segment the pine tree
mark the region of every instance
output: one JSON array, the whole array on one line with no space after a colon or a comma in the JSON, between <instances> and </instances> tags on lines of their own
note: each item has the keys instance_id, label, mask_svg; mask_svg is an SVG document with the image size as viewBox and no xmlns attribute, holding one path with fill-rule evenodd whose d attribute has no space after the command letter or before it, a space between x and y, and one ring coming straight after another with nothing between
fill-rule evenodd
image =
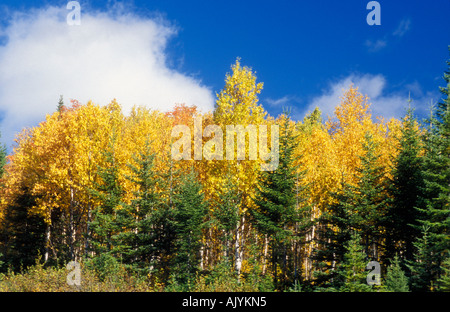
<instances>
[{"instance_id":1,"label":"pine tree","mask_svg":"<svg viewBox=\"0 0 450 312\"><path fill-rule=\"evenodd\" d=\"M5 267L9 266L16 270L25 269L30 266L35 264L35 260L39 255L43 255L45 250L45 232L46 226L43 217L28 212L34 204L35 205L36 196L32 195L26 187L22 187L22 192L17 197L12 204L7 206L5 210L4 215L0 223L0 239L2 246L1 252L5 260Z\"/></svg>"},{"instance_id":2,"label":"pine tree","mask_svg":"<svg viewBox=\"0 0 450 312\"><path fill-rule=\"evenodd\" d=\"M436 269L435 256L432 252L433 247L431 242L429 238L429 227L423 226L421 235L414 244L416 250L415 257L413 261L409 261L407 265L411 272L410 283L410 287L412 291L418 291L423 292L431 290L433 285L433 273Z\"/></svg>"},{"instance_id":3,"label":"pine tree","mask_svg":"<svg viewBox=\"0 0 450 312\"><path fill-rule=\"evenodd\" d=\"M61 114L63 110L64 106L63 96L61 95L60 94L60 98L58 102L57 111L58 112Z\"/></svg>"},{"instance_id":4,"label":"pine tree","mask_svg":"<svg viewBox=\"0 0 450 312\"><path fill-rule=\"evenodd\" d=\"M341 182L341 187L342 191L330 193L335 202L328 207L315 222L318 224L318 244L312 256L317 269L314 273L315 283L320 287L329 287L333 285L333 281L337 276L336 268L338 264L342 263L348 242L351 238L351 233L356 229L350 213L353 209L353 205L349 200L351 193L348 184Z\"/></svg>"},{"instance_id":5,"label":"pine tree","mask_svg":"<svg viewBox=\"0 0 450 312\"><path fill-rule=\"evenodd\" d=\"M441 267L443 271L443 273L439 279L438 278L439 291L441 291L450 292L450 253L442 264Z\"/></svg>"},{"instance_id":6,"label":"pine tree","mask_svg":"<svg viewBox=\"0 0 450 312\"><path fill-rule=\"evenodd\" d=\"M5 145L3 144L1 144L0 147L0 178L4 176L3 175L5 171L4 166L5 168L6 162L7 150ZM0 136L1 138L1 134Z\"/></svg>"},{"instance_id":7,"label":"pine tree","mask_svg":"<svg viewBox=\"0 0 450 312\"><path fill-rule=\"evenodd\" d=\"M100 204L92 210L92 216L93 220L90 222L91 234L90 240L91 248L95 255L100 255L103 253L112 253L115 246L114 240L114 236L117 232L116 215L119 208L123 204L121 200L124 192L119 182L119 169L115 157L115 142L117 137L113 134L108 145L108 149L104 151L105 163L104 167L98 167L98 174L100 182L94 182L95 188L90 190L92 194L99 200Z\"/></svg>"},{"instance_id":8,"label":"pine tree","mask_svg":"<svg viewBox=\"0 0 450 312\"><path fill-rule=\"evenodd\" d=\"M277 289L283 289L288 282L287 269L287 249L292 240L294 233L294 226L298 219L298 212L296 208L296 169L293 164L293 153L295 146L295 138L289 127L289 119L286 113L281 118L280 132L281 134L280 141L279 156L279 164L277 169L273 171L265 171L261 173L258 183L258 188L255 200L257 207L252 213L255 221L255 225L260 233L267 235L269 242L271 253L271 259L272 271L274 275L274 284ZM282 274L280 284L278 280L278 265L280 265Z\"/></svg>"},{"instance_id":9,"label":"pine tree","mask_svg":"<svg viewBox=\"0 0 450 312\"><path fill-rule=\"evenodd\" d=\"M409 292L408 279L405 274L400 265L400 261L398 255L395 255L393 260L387 270L385 281L385 285L388 291L395 292Z\"/></svg>"},{"instance_id":10,"label":"pine tree","mask_svg":"<svg viewBox=\"0 0 450 312\"><path fill-rule=\"evenodd\" d=\"M343 261L346 250L346 246L355 231L361 236L367 256L378 261L383 229L382 222L387 199L384 167L379 164L379 156L376 152L376 145L371 136L367 132L363 146L364 154L361 158L361 164L356 170L356 186L345 182L341 182L341 189L330 194L334 201L318 220L321 232L320 237L321 248L317 249L314 256L315 261L320 263L319 270L316 274L317 283L326 285L337 275L336 266Z\"/></svg>"},{"instance_id":11,"label":"pine tree","mask_svg":"<svg viewBox=\"0 0 450 312\"><path fill-rule=\"evenodd\" d=\"M337 285L342 284L339 288L339 291L348 292L364 292L371 291L372 287L367 284L367 274L366 269L367 261L367 257L361 244L361 237L356 233L352 233L351 238L345 246L346 250L343 261L338 267L338 277L336 283Z\"/></svg>"},{"instance_id":12,"label":"pine tree","mask_svg":"<svg viewBox=\"0 0 450 312\"><path fill-rule=\"evenodd\" d=\"M174 222L173 226L175 234L175 254L173 258L173 263L172 270L178 283L182 285L189 286L193 281L199 268L200 262L200 251L202 244L202 232L207 212L207 207L204 200L204 196L201 192L201 184L197 181L197 176L193 170L188 174L183 175L177 190L174 196Z\"/></svg>"},{"instance_id":13,"label":"pine tree","mask_svg":"<svg viewBox=\"0 0 450 312\"><path fill-rule=\"evenodd\" d=\"M431 280L435 281L441 277L442 271L441 265L450 249L450 220L449 216L450 206L450 69L443 75L447 86L440 88L443 98L438 104L437 108L433 111L430 120L430 126L424 138L425 151L423 176L424 178L424 186L418 207L421 216L419 222L428 228L429 251L433 257L431 265L428 269L432 275ZM446 63L450 66L450 60Z\"/></svg>"},{"instance_id":14,"label":"pine tree","mask_svg":"<svg viewBox=\"0 0 450 312\"><path fill-rule=\"evenodd\" d=\"M241 197L237 185L233 179L233 177L228 171L225 184L219 191L219 198L216 204L216 208L213 212L214 222L221 233L222 246L224 255L225 261L232 261L232 256L231 249L233 238L235 238L237 233L235 233L239 220L239 209L241 202Z\"/></svg>"},{"instance_id":15,"label":"pine tree","mask_svg":"<svg viewBox=\"0 0 450 312\"><path fill-rule=\"evenodd\" d=\"M120 254L123 262L131 265L133 269L143 275L147 275L151 266L155 266L158 252L155 243L157 240L154 229L156 225L154 213L157 210L160 203L160 198L156 191L156 186L160 177L154 172L154 164L155 154L151 152L151 145L147 141L143 152L133 156L135 164L128 164L133 174L127 178L137 186L137 190L134 194L134 198L129 205L123 205L123 208L117 211L116 223L121 230L114 238L119 243L116 252Z\"/></svg>"},{"instance_id":16,"label":"pine tree","mask_svg":"<svg viewBox=\"0 0 450 312\"><path fill-rule=\"evenodd\" d=\"M420 155L422 148L419 131L416 120L413 115L413 110L409 108L406 115L403 119L403 125L401 129L401 136L399 140L399 152L394 162L394 167L392 171L392 178L389 189L392 200L385 218L385 225L387 232L386 253L386 257L390 259L397 253L402 259L412 260L414 253L414 240L419 236L418 221L420 215L416 208L419 204L420 199L424 185L422 172L423 168L423 161Z\"/></svg>"},{"instance_id":17,"label":"pine tree","mask_svg":"<svg viewBox=\"0 0 450 312\"><path fill-rule=\"evenodd\" d=\"M361 158L361 167L357 169L359 177L357 187L354 192L354 208L353 217L356 228L360 229L362 238L365 245L365 251L368 257L378 261L381 241L381 235L383 231L382 222L385 212L386 204L388 200L384 166L380 164L379 159L380 155L376 153L377 146L370 134L366 133L363 145L364 154Z\"/></svg>"},{"instance_id":18,"label":"pine tree","mask_svg":"<svg viewBox=\"0 0 450 312\"><path fill-rule=\"evenodd\" d=\"M157 204L150 217L147 221L151 229L153 243L152 248L154 254L151 265L151 273L155 280L160 280L165 281L169 280L176 250L175 202L175 198L177 190L177 186L181 180L179 170L174 169L173 159L170 159L167 170L159 174L158 183L158 189L162 190L158 194Z\"/></svg>"}]
</instances>

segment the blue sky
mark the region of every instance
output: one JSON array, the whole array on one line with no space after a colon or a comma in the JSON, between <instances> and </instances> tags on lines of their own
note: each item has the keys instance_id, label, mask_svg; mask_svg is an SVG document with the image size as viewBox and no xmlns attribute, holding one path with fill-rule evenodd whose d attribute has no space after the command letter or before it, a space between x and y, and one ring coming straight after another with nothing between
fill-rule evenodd
<instances>
[{"instance_id":1,"label":"blue sky","mask_svg":"<svg viewBox=\"0 0 450 312\"><path fill-rule=\"evenodd\" d=\"M5 140L12 140L14 133L41 120L56 107L59 94L84 101L91 99L101 104L115 97L126 105L143 104L160 109L165 109L154 103L164 102L162 98L176 89L181 90L168 100L198 105L204 110L210 109L216 93L223 87L225 74L238 56L243 64L253 68L264 87L259 100L272 116L281 113L283 105L292 107L294 118L300 119L317 105L327 114L331 114L344 88L353 83L371 98L373 114L387 117L401 117L410 91L418 116L425 114L430 101L438 101L440 96L438 89L444 83L442 76L449 58L450 32L450 0L417 1L378 1L381 8L381 25L369 26L366 21L368 0L324 1L252 1L196 1L155 0L149 1L79 1L81 8L81 26L66 26L64 20L67 1L41 1L5 0L0 5L0 94L0 109L4 118L0 129ZM128 83L128 87L121 93L118 86ZM27 114L22 114L17 107L26 107ZM59 70L65 64L72 69ZM139 72L147 66L152 69ZM154 80L161 76L163 82ZM97 89L90 87L98 83Z\"/></svg>"}]
</instances>

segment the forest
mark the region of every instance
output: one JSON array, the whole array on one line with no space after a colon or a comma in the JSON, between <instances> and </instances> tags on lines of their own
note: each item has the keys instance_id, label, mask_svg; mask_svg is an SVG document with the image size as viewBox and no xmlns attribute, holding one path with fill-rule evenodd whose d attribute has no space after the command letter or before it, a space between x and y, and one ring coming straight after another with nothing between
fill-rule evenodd
<instances>
[{"instance_id":1,"label":"forest","mask_svg":"<svg viewBox=\"0 0 450 312\"><path fill-rule=\"evenodd\" d=\"M402 119L386 119L371 115L370 99L358 91L358 86L350 85L343 93L333 117L325 118L317 108L300 120L293 120L288 108L279 117L270 116L259 102L263 87L252 68L244 66L238 58L227 75L212 112L200 112L196 107L177 104L167 113L140 106L125 114L116 99L104 106L90 102L82 104L75 100L55 102L55 109L36 127L23 129L17 136L11 154L1 149L0 214L0 291L72 291L74 286L66 285L66 264L73 260L81 264L81 291L226 291L438 292L450 290L450 60L440 89L442 97L430 110L427 120L418 120L410 102ZM216 125L225 133L226 125L256 125L279 126L278 165L275 170L261 171L262 158L250 159L248 137L244 158L217 155L217 147L204 132L209 125ZM171 131L177 125L189 126L192 146L198 144L217 157L194 157L195 149L188 149L188 159L174 159L171 153L173 144L180 138ZM369 262L379 264L373 283L369 283ZM195 116L202 116L201 129L194 130ZM202 142L195 135L195 131L203 133ZM271 143L275 136L265 138Z\"/></svg>"}]
</instances>

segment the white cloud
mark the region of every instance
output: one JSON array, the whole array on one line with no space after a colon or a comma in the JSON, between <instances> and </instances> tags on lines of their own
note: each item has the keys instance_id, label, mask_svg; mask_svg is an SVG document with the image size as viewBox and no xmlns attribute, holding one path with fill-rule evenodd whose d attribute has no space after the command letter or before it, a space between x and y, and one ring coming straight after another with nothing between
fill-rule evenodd
<instances>
[{"instance_id":1,"label":"white cloud","mask_svg":"<svg viewBox=\"0 0 450 312\"><path fill-rule=\"evenodd\" d=\"M369 52L376 52L387 46L387 42L388 41L379 39L375 41L375 42L371 40L366 40L365 44L368 48Z\"/></svg>"},{"instance_id":2,"label":"white cloud","mask_svg":"<svg viewBox=\"0 0 450 312\"><path fill-rule=\"evenodd\" d=\"M351 84L358 88L358 92L369 97L370 108L373 118L380 116L388 119L393 117L398 118L404 116L405 110L408 105L408 92L411 91L411 97L413 101L413 106L418 114L422 114L431 98L436 98L436 94L428 92L423 92L418 83L416 82L406 85L400 92L390 93L386 92L386 87L387 83L385 77L379 74L377 75L366 74L362 75L352 74L340 80L330 83L327 89L324 90L322 94L313 98L307 107L307 113L312 112L315 107L319 107L324 118L331 117L334 115L335 107L339 104L344 93L349 88Z\"/></svg>"},{"instance_id":3,"label":"white cloud","mask_svg":"<svg viewBox=\"0 0 450 312\"><path fill-rule=\"evenodd\" d=\"M411 21L409 18L405 18L400 21L399 25L393 33L394 36L402 37L405 33L409 31L411 23Z\"/></svg>"},{"instance_id":4,"label":"white cloud","mask_svg":"<svg viewBox=\"0 0 450 312\"><path fill-rule=\"evenodd\" d=\"M390 34L385 35L382 39L373 40L367 39L364 43L364 44L367 48L369 52L377 52L381 50L386 47L387 47L388 43L388 41L391 42L391 39L395 39L396 38L391 38L391 36L400 38L402 37L410 30L411 26L411 21L409 18L405 18L400 21L400 22L396 29Z\"/></svg>"},{"instance_id":5,"label":"white cloud","mask_svg":"<svg viewBox=\"0 0 450 312\"><path fill-rule=\"evenodd\" d=\"M81 10L81 25L69 26L65 20L69 11L64 7L48 7L46 8L14 13L9 24L0 31L5 43L0 46L0 110L5 118L1 121L2 141L10 145L15 132L20 131L23 127L32 126L45 118L45 114L55 111L59 96L64 95L66 105L72 97L84 103L90 100L102 105L116 98L127 113L133 105L142 105L163 111L172 108L175 103L183 103L196 106L204 112L213 108L214 97L212 91L195 78L166 67L165 49L168 40L176 33L176 29L160 19L142 18L120 7L107 12L92 12Z\"/></svg>"},{"instance_id":6,"label":"white cloud","mask_svg":"<svg viewBox=\"0 0 450 312\"><path fill-rule=\"evenodd\" d=\"M271 106L275 106L275 107L279 106L283 106L289 103L293 100L291 96L289 96L287 95L277 99L267 98L264 100Z\"/></svg>"}]
</instances>

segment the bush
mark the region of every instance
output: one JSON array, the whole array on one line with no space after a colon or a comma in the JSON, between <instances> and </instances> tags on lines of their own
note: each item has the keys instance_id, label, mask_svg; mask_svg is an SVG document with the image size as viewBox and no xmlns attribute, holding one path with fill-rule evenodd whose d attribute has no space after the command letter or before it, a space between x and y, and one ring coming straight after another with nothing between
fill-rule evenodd
<instances>
[{"instance_id":1,"label":"bush","mask_svg":"<svg viewBox=\"0 0 450 312\"><path fill-rule=\"evenodd\" d=\"M275 290L270 276L264 276L257 270L253 270L247 274L242 274L239 279L230 262L228 261L221 261L210 272L198 276L194 288L195 291L206 292L257 292L264 291L266 292Z\"/></svg>"},{"instance_id":2,"label":"bush","mask_svg":"<svg viewBox=\"0 0 450 312\"><path fill-rule=\"evenodd\" d=\"M126 272L124 268L106 258L103 258L94 263L81 263L81 285L68 285L66 280L69 272L65 267L46 267L42 264L38 263L34 266L30 267L26 272L22 273L9 272L0 276L0 291L5 292L104 292L125 292L148 291L154 291L144 280ZM99 270L103 265L104 271Z\"/></svg>"}]
</instances>

